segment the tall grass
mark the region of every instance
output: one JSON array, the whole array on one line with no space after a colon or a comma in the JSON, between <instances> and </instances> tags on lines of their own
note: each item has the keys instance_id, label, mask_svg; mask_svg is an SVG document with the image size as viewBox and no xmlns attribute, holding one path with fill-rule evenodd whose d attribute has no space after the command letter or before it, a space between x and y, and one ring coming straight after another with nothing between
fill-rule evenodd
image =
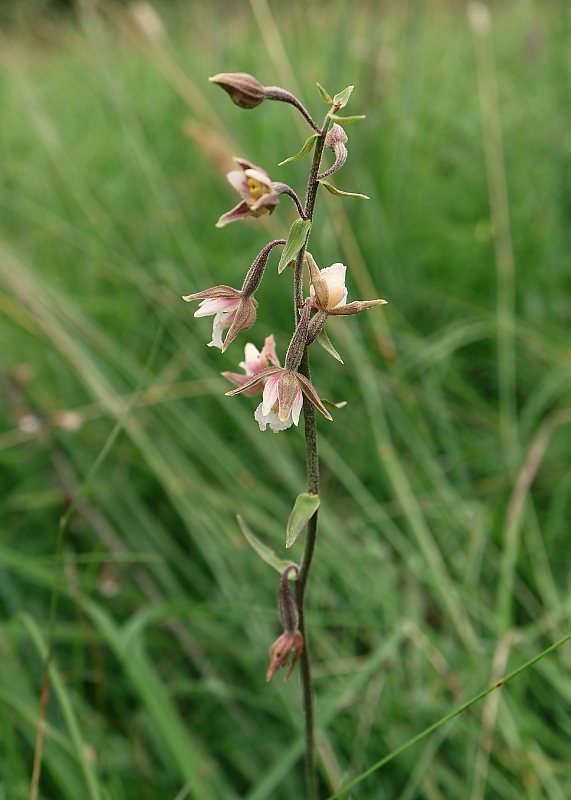
<instances>
[{"instance_id":1,"label":"tall grass","mask_svg":"<svg viewBox=\"0 0 571 800\"><path fill-rule=\"evenodd\" d=\"M464 8L452 3L271 4L163 4L164 38L145 38L121 6L107 0L37 39L12 32L3 38L0 59L0 329L2 378L0 594L0 799L29 798L56 561L58 525L119 421L120 432L78 501L64 537L40 789L40 798L286 800L303 797L299 685L264 682L268 645L277 637L276 574L245 544L234 517L240 513L262 541L284 556L285 525L294 496L304 489L301 434L262 435L253 419L254 400L225 397L220 370L235 369L244 342L275 333L279 351L289 334L291 312L276 298L290 275L269 276L259 291L259 323L223 355L207 350L208 321L195 320L179 297L217 283L235 285L269 236L262 223L214 232L213 223L235 200L223 177L233 153L249 158L296 187L305 165L274 166L298 149L296 121L283 106L242 113L205 82L220 70L250 71L267 84L297 82L310 110L319 110L316 79L333 92L355 83L350 110L368 117L349 128L349 160L336 185L372 196L367 206L335 198L317 215L314 254L322 266L343 259L349 265L350 298L387 297L387 309L331 324L331 336L346 366L318 351L312 377L322 396L349 404L321 426L323 526L308 605L318 691L319 765L324 796L566 634L569 629L569 535L571 365L569 348L571 109L568 97L571 14L566 4L519 2L492 7L493 29L478 62ZM566 798L571 795L569 645L565 645L502 689L406 751L350 791L353 799ZM513 348L498 321L498 223L490 215L495 169L503 170L513 252ZM500 131L502 151L486 161L487 112ZM291 213L284 202L267 224L277 235L288 229ZM499 87L496 102L480 105L493 81ZM510 372L498 369L498 346Z\"/></svg>"}]
</instances>

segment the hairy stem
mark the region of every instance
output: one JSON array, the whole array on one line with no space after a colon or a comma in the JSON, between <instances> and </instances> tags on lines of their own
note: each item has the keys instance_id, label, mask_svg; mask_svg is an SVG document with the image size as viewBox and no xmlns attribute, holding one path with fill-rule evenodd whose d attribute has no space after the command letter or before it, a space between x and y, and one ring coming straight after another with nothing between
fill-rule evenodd
<instances>
[{"instance_id":1,"label":"hairy stem","mask_svg":"<svg viewBox=\"0 0 571 800\"><path fill-rule=\"evenodd\" d=\"M318 793L315 757L315 738L314 695L308 634L305 619L305 599L307 582L314 553L317 534L318 516L317 511L308 523L303 556L297 581L296 598L299 614L299 628L304 640L304 648L301 660L301 673L305 727L305 768L308 800L318 800ZM303 404L306 450L306 469L307 491L313 494L319 494L319 467L315 410L313 404L304 396ZM317 179L325 142L325 138L330 121L327 116L321 134L317 140L311 170L308 181L304 210L306 219L312 220L318 186ZM306 248L305 243L297 256L294 274L294 303L295 325L299 323L299 310L303 305L303 270ZM298 372L310 380L310 369L308 351L306 346Z\"/></svg>"},{"instance_id":2,"label":"hairy stem","mask_svg":"<svg viewBox=\"0 0 571 800\"><path fill-rule=\"evenodd\" d=\"M319 135L322 131L313 120L303 105L294 95L280 87L273 86L264 87L265 99L286 102L294 106L299 111L309 124Z\"/></svg>"}]
</instances>

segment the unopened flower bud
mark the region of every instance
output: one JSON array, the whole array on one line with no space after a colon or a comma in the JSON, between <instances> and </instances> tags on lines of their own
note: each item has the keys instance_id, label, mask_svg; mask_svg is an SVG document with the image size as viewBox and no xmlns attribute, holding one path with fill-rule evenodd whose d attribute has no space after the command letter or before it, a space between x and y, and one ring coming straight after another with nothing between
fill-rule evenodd
<instances>
[{"instance_id":1,"label":"unopened flower bud","mask_svg":"<svg viewBox=\"0 0 571 800\"><path fill-rule=\"evenodd\" d=\"M318 175L318 179L324 178L334 173L344 165L347 158L347 152L346 143L348 139L347 135L343 129L339 124L335 123L327 133L325 141L325 145L330 149L334 151L336 159L334 165L328 170Z\"/></svg>"},{"instance_id":2,"label":"unopened flower bud","mask_svg":"<svg viewBox=\"0 0 571 800\"><path fill-rule=\"evenodd\" d=\"M308 328L307 346L311 345L320 335L323 331L327 320L328 314L326 311L318 310L310 321Z\"/></svg>"},{"instance_id":3,"label":"unopened flower bud","mask_svg":"<svg viewBox=\"0 0 571 800\"><path fill-rule=\"evenodd\" d=\"M334 151L337 145L341 144L345 145L348 140L346 132L339 124L335 123L328 132L325 139L325 146Z\"/></svg>"},{"instance_id":4,"label":"unopened flower bud","mask_svg":"<svg viewBox=\"0 0 571 800\"><path fill-rule=\"evenodd\" d=\"M238 73L220 73L210 78L209 81L217 84L227 92L234 103L241 108L250 109L254 108L261 104L265 98L264 86L256 79L248 73L236 72Z\"/></svg>"}]
</instances>

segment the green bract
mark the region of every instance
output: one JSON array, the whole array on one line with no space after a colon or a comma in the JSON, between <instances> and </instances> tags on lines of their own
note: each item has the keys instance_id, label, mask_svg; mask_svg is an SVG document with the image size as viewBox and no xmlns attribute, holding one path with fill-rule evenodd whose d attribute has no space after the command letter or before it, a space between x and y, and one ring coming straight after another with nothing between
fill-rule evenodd
<instances>
[{"instance_id":1,"label":"green bract","mask_svg":"<svg viewBox=\"0 0 571 800\"><path fill-rule=\"evenodd\" d=\"M344 117L340 117L333 113L330 113L330 118L339 124L344 125L348 125L352 123L366 118L366 115L356 115Z\"/></svg>"},{"instance_id":2,"label":"green bract","mask_svg":"<svg viewBox=\"0 0 571 800\"><path fill-rule=\"evenodd\" d=\"M286 548L291 547L295 542L299 534L316 512L319 507L320 501L319 495L307 493L301 493L296 499L295 503L287 523L286 538Z\"/></svg>"},{"instance_id":3,"label":"green bract","mask_svg":"<svg viewBox=\"0 0 571 800\"><path fill-rule=\"evenodd\" d=\"M331 355L342 364L344 363L341 357L334 347L329 338L326 332L323 330L317 338L316 342Z\"/></svg>"},{"instance_id":4,"label":"green bract","mask_svg":"<svg viewBox=\"0 0 571 800\"><path fill-rule=\"evenodd\" d=\"M278 166L281 166L291 162L293 162L309 154L313 148L318 137L317 132L307 139L299 153L279 163Z\"/></svg>"},{"instance_id":5,"label":"green bract","mask_svg":"<svg viewBox=\"0 0 571 800\"><path fill-rule=\"evenodd\" d=\"M334 101L333 100L329 94L319 82L316 83L316 84L322 98L325 102L330 104L332 105Z\"/></svg>"},{"instance_id":6,"label":"green bract","mask_svg":"<svg viewBox=\"0 0 571 800\"><path fill-rule=\"evenodd\" d=\"M292 565L297 566L290 560L285 560L279 559L273 551L259 540L253 533L243 518L238 514L236 518L243 534L250 545L262 560L275 569L278 573L282 574L287 567ZM292 579L296 579L296 575L292 575Z\"/></svg>"},{"instance_id":7,"label":"green bract","mask_svg":"<svg viewBox=\"0 0 571 800\"><path fill-rule=\"evenodd\" d=\"M346 192L338 189L324 179L320 179L318 182L324 186L330 193L337 196L348 197L352 197L364 199L371 199L366 195L359 193Z\"/></svg>"},{"instance_id":8,"label":"green bract","mask_svg":"<svg viewBox=\"0 0 571 800\"><path fill-rule=\"evenodd\" d=\"M344 107L348 102L354 87L353 85L349 86L341 92L335 95L333 99L333 103L338 109Z\"/></svg>"},{"instance_id":9,"label":"green bract","mask_svg":"<svg viewBox=\"0 0 571 800\"><path fill-rule=\"evenodd\" d=\"M281 273L296 256L306 241L307 235L311 227L311 220L296 219L292 225L288 237L287 242L283 250L278 266L278 273Z\"/></svg>"}]
</instances>

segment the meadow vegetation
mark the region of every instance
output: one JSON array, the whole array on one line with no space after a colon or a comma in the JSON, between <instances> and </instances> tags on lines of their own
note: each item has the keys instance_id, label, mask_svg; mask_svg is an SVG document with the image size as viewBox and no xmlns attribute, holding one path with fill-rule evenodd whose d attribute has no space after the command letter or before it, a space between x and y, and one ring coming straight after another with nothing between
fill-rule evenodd
<instances>
[{"instance_id":1,"label":"meadow vegetation","mask_svg":"<svg viewBox=\"0 0 571 800\"><path fill-rule=\"evenodd\" d=\"M244 71L298 93L318 118L323 111L316 80L332 92L356 84L347 112L368 116L347 128L349 158L335 185L371 196L369 203L327 196L317 212L311 249L321 266L341 260L348 265L349 299L387 298L384 308L330 323L330 335L346 366L314 347L312 380L323 398L348 404L319 425L322 471L320 541L307 603L316 677L320 780L323 798L436 721L567 634L570 620L571 276L571 9L567 3L497 2L489 36L472 32L462 2L274 3L156 3L164 26L143 31L120 3L103 0L27 32L11 24L0 39L0 370L0 800L29 798L45 654L49 645L59 520L84 484L65 533L39 798L46 800L289 800L303 798L302 735L298 678L266 684L267 649L280 632L276 609L277 574L249 548L236 522L237 513L283 559L286 517L304 484L302 432L261 433L253 418L257 398L227 397L223 369L236 371L245 343L275 334L280 357L291 333L291 309L278 293L292 291L290 270L262 283L257 325L222 354L208 349L210 320L196 320L180 297L219 284L237 285L263 244L286 233L294 215L285 199L272 217L214 231L215 222L236 200L224 177L235 155L246 157L303 193L307 163L276 167L303 142L293 111L266 102L262 113L240 111L206 79L219 71ZM571 794L571 646L567 643L483 701L406 750L350 791L353 799L566 800Z\"/></svg>"}]
</instances>

